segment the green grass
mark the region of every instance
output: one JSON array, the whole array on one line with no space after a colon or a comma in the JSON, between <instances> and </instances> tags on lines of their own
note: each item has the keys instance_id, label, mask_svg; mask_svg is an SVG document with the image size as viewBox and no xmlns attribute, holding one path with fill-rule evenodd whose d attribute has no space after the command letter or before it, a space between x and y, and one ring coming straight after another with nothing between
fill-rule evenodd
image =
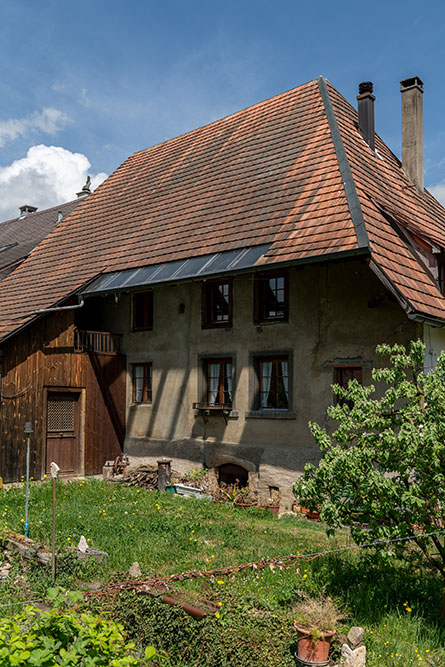
<instances>
[{"instance_id":1,"label":"green grass","mask_svg":"<svg viewBox=\"0 0 445 667\"><path fill-rule=\"evenodd\" d=\"M96 599L92 604L115 615L138 641L166 649L179 665L293 665L292 651L295 639L292 626L298 589L315 595L324 590L345 608L345 632L352 624L366 627L369 667L421 664L438 667L445 664L444 635L437 624L440 602L440 581L430 573L410 568L397 560L386 562L359 559L359 552L354 550L339 554L326 555L288 570L260 569L225 577L177 583L176 588L198 592L205 597L222 603L220 620L210 616L200 623L186 616L182 611L162 604L157 600L131 594ZM62 555L58 567L58 584L77 589L88 582L124 581L132 561L138 561L145 577L229 566L281 555L322 551L353 544L346 532L329 539L321 526L290 516L278 518L270 513L254 509L244 510L203 500L189 499L92 480L57 483L57 549ZM0 605L43 596L50 583L49 569L16 562L8 580L0 584ZM52 493L50 482L31 486L30 509L30 537L46 545L50 545ZM0 495L0 527L23 532L24 488L11 488ZM107 564L93 562L81 563L68 554L67 546L76 544L83 533L90 545L109 553ZM3 607L4 615L15 607Z\"/></svg>"}]
</instances>

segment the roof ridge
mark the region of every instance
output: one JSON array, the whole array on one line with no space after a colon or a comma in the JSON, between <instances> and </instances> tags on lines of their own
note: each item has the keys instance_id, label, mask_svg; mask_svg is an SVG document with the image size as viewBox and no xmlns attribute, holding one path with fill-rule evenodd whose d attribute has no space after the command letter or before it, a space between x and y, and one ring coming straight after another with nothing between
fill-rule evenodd
<instances>
[{"instance_id":1,"label":"roof ridge","mask_svg":"<svg viewBox=\"0 0 445 667\"><path fill-rule=\"evenodd\" d=\"M319 76L317 81L324 106L341 175L348 205L359 247L371 250L369 238L364 220L360 202L358 197L352 173L343 143L335 114L327 86L327 81L323 76Z\"/></svg>"}]
</instances>

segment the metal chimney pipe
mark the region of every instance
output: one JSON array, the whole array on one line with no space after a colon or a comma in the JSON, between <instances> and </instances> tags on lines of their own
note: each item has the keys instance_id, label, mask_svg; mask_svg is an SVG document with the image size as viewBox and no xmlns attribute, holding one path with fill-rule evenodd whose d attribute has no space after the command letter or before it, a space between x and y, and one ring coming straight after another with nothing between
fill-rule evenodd
<instances>
[{"instance_id":1,"label":"metal chimney pipe","mask_svg":"<svg viewBox=\"0 0 445 667\"><path fill-rule=\"evenodd\" d=\"M407 175L421 193L424 188L423 130L423 83L420 78L416 76L404 80L400 82L401 87L402 117L402 166Z\"/></svg>"},{"instance_id":2,"label":"metal chimney pipe","mask_svg":"<svg viewBox=\"0 0 445 667\"><path fill-rule=\"evenodd\" d=\"M373 90L373 83L368 81L359 84L359 95L357 96L358 104L358 129L363 138L372 150L375 151L375 133L374 110L374 104L375 96L372 94Z\"/></svg>"}]
</instances>

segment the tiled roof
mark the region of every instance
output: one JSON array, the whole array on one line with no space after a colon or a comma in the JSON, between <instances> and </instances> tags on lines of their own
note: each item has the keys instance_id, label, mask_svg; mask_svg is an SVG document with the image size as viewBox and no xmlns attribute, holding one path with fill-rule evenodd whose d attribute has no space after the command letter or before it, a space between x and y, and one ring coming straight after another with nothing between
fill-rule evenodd
<instances>
[{"instance_id":1,"label":"tiled roof","mask_svg":"<svg viewBox=\"0 0 445 667\"><path fill-rule=\"evenodd\" d=\"M59 221L59 212L62 220L79 204L79 198L63 204L6 221L0 223L0 280L18 265L55 227Z\"/></svg>"},{"instance_id":2,"label":"tiled roof","mask_svg":"<svg viewBox=\"0 0 445 667\"><path fill-rule=\"evenodd\" d=\"M0 334L2 338L32 318L28 312L55 305L99 274L152 265L254 245L271 244L261 264L318 259L371 249L373 267L388 281L407 309L445 320L445 301L431 278L392 224L392 218L445 246L445 210L427 193L420 195L405 176L397 159L376 136L377 157L357 133L357 113L329 83L320 78L201 128L130 156L104 183L51 232L24 263L2 282L0 293Z\"/></svg>"}]
</instances>

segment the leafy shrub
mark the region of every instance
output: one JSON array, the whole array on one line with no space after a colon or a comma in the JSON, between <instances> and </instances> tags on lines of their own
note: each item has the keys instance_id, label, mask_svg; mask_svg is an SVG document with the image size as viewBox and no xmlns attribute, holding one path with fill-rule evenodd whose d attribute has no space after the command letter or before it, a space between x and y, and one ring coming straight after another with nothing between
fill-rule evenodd
<instances>
[{"instance_id":1,"label":"leafy shrub","mask_svg":"<svg viewBox=\"0 0 445 667\"><path fill-rule=\"evenodd\" d=\"M79 612L74 608L68 609L58 606L49 611L45 611L29 606L12 617L0 619L0 667L27 665L35 665L39 667L51 667L58 665L77 667L103 666L114 667L134 666L139 667L156 658L157 654L153 647L146 647L144 660L137 656L134 643L127 643L122 626L98 616ZM57 603L61 601L55 588L50 595ZM76 594L71 594L71 601L76 602Z\"/></svg>"}]
</instances>

